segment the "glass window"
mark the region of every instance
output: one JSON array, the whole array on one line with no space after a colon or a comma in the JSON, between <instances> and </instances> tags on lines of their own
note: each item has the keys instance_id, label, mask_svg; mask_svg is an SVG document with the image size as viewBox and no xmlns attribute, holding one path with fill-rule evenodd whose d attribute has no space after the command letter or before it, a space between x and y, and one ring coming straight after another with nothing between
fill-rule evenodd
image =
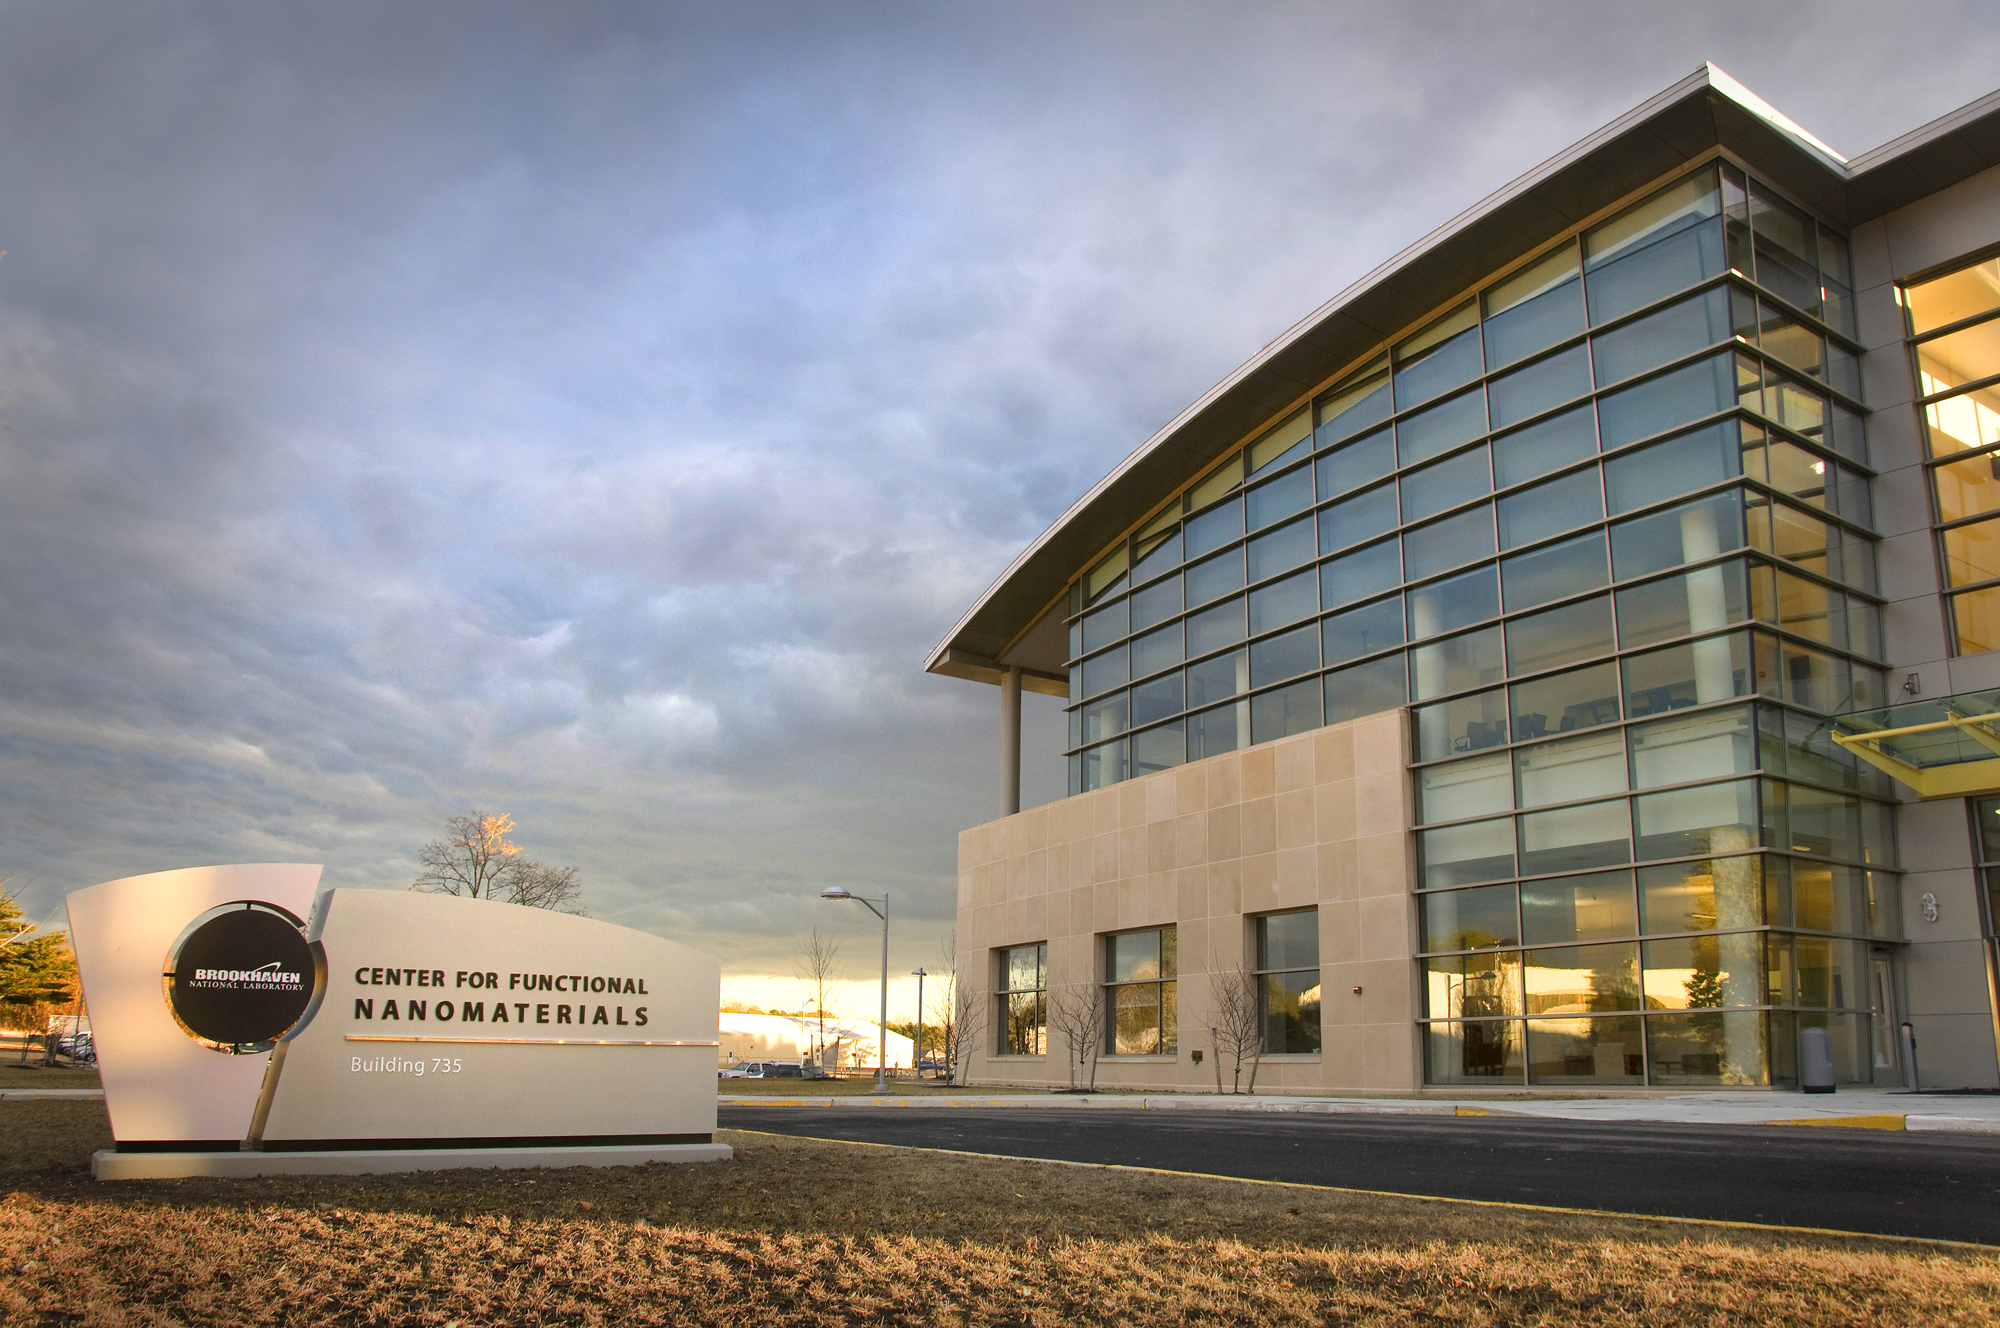
<instances>
[{"instance_id":1,"label":"glass window","mask_svg":"<svg viewBox=\"0 0 2000 1328\"><path fill-rule=\"evenodd\" d=\"M1339 664L1405 642L1402 599L1391 597L1342 613L1329 616L1323 621L1324 657L1328 664Z\"/></svg>"},{"instance_id":2,"label":"glass window","mask_svg":"<svg viewBox=\"0 0 2000 1328\"><path fill-rule=\"evenodd\" d=\"M1753 181L1749 189L1749 207L1758 282L1784 299L1810 313L1818 314L1820 291L1814 222L1802 212L1771 196Z\"/></svg>"},{"instance_id":3,"label":"glass window","mask_svg":"<svg viewBox=\"0 0 2000 1328\"><path fill-rule=\"evenodd\" d=\"M1219 499L1240 489L1242 485L1244 457L1241 448L1214 467L1184 494L1184 507L1191 512L1200 511Z\"/></svg>"},{"instance_id":4,"label":"glass window","mask_svg":"<svg viewBox=\"0 0 2000 1328\"><path fill-rule=\"evenodd\" d=\"M1426 700L1452 693L1492 685L1501 681L1504 673L1501 628L1496 626L1422 645L1410 652L1411 696L1417 700Z\"/></svg>"},{"instance_id":5,"label":"glass window","mask_svg":"<svg viewBox=\"0 0 2000 1328\"><path fill-rule=\"evenodd\" d=\"M1199 760L1236 750L1248 744L1246 704L1235 703L1191 715L1185 720L1187 735L1189 760Z\"/></svg>"},{"instance_id":6,"label":"glass window","mask_svg":"<svg viewBox=\"0 0 2000 1328\"><path fill-rule=\"evenodd\" d=\"M1405 664L1402 655L1396 654L1325 674L1324 682L1325 704L1325 722L1331 725L1403 706L1406 696Z\"/></svg>"},{"instance_id":7,"label":"glass window","mask_svg":"<svg viewBox=\"0 0 2000 1328\"><path fill-rule=\"evenodd\" d=\"M1748 707L1673 717L1630 729L1633 789L1651 788L1752 772L1758 768L1758 752Z\"/></svg>"},{"instance_id":8,"label":"glass window","mask_svg":"<svg viewBox=\"0 0 2000 1328\"><path fill-rule=\"evenodd\" d=\"M1425 1082L1440 1086L1512 1084L1521 1083L1524 1069L1521 1023L1510 1020L1433 1023L1425 1027Z\"/></svg>"},{"instance_id":9,"label":"glass window","mask_svg":"<svg viewBox=\"0 0 2000 1328\"><path fill-rule=\"evenodd\" d=\"M1256 642L1251 646L1251 686L1261 687L1309 672L1316 672L1320 664L1317 626L1310 625Z\"/></svg>"},{"instance_id":10,"label":"glass window","mask_svg":"<svg viewBox=\"0 0 2000 1328\"><path fill-rule=\"evenodd\" d=\"M1471 301L1441 317L1395 348L1395 393L1398 409L1407 409L1438 396L1479 376L1482 368L1477 309Z\"/></svg>"},{"instance_id":11,"label":"glass window","mask_svg":"<svg viewBox=\"0 0 2000 1328\"><path fill-rule=\"evenodd\" d=\"M1619 718L1619 691L1616 663L1607 662L1516 685L1510 690L1514 733L1520 741L1612 723Z\"/></svg>"},{"instance_id":12,"label":"glass window","mask_svg":"<svg viewBox=\"0 0 2000 1328\"><path fill-rule=\"evenodd\" d=\"M1472 1017L1518 1016L1522 1011L1520 953L1512 951L1492 951L1461 956L1433 958L1425 961L1426 1013L1433 1017Z\"/></svg>"},{"instance_id":13,"label":"glass window","mask_svg":"<svg viewBox=\"0 0 2000 1328\"><path fill-rule=\"evenodd\" d=\"M1708 558L1744 546L1743 494L1739 489L1614 525L1611 530L1613 568L1619 581Z\"/></svg>"},{"instance_id":14,"label":"glass window","mask_svg":"<svg viewBox=\"0 0 2000 1328\"><path fill-rule=\"evenodd\" d=\"M1478 437L1487 430L1487 415L1483 390L1476 387L1470 391L1398 421L1396 428L1399 457L1403 465L1410 465L1438 456Z\"/></svg>"},{"instance_id":15,"label":"glass window","mask_svg":"<svg viewBox=\"0 0 2000 1328\"><path fill-rule=\"evenodd\" d=\"M1322 723L1322 685L1318 678L1310 678L1305 680L1258 694L1251 699L1251 742L1262 743L1318 728Z\"/></svg>"},{"instance_id":16,"label":"glass window","mask_svg":"<svg viewBox=\"0 0 2000 1328\"><path fill-rule=\"evenodd\" d=\"M1939 519L1947 522L2000 510L2000 452L1985 452L1968 459L1939 466L1932 472L1936 483Z\"/></svg>"},{"instance_id":17,"label":"glass window","mask_svg":"<svg viewBox=\"0 0 2000 1328\"><path fill-rule=\"evenodd\" d=\"M1131 599L1131 624L1134 631L1144 630L1178 615L1183 610L1182 579L1178 575L1137 592Z\"/></svg>"},{"instance_id":18,"label":"glass window","mask_svg":"<svg viewBox=\"0 0 2000 1328\"><path fill-rule=\"evenodd\" d=\"M1244 583L1243 553L1241 549L1232 549L1189 568L1185 574L1186 600L1189 606L1199 606L1222 596L1241 589Z\"/></svg>"},{"instance_id":19,"label":"glass window","mask_svg":"<svg viewBox=\"0 0 2000 1328\"><path fill-rule=\"evenodd\" d=\"M1484 495L1492 490L1488 448L1481 446L1401 477L1400 485L1403 521L1420 520Z\"/></svg>"},{"instance_id":20,"label":"glass window","mask_svg":"<svg viewBox=\"0 0 2000 1328\"><path fill-rule=\"evenodd\" d=\"M1627 943L1545 948L1526 952L1524 970L1527 1012L1530 1016L1586 1014L1642 1008L1639 995L1638 943Z\"/></svg>"},{"instance_id":21,"label":"glass window","mask_svg":"<svg viewBox=\"0 0 2000 1328\"><path fill-rule=\"evenodd\" d=\"M1190 616L1185 621L1187 654L1195 656L1241 641L1244 637L1244 601L1237 598Z\"/></svg>"},{"instance_id":22,"label":"glass window","mask_svg":"<svg viewBox=\"0 0 2000 1328\"><path fill-rule=\"evenodd\" d=\"M1105 745L1084 750L1080 756L1082 772L1082 789L1086 791L1098 789L1127 779L1130 775L1128 764L1129 753L1127 740L1121 739Z\"/></svg>"},{"instance_id":23,"label":"glass window","mask_svg":"<svg viewBox=\"0 0 2000 1328\"><path fill-rule=\"evenodd\" d=\"M1603 533L1595 531L1577 538L1501 561L1504 600L1508 611L1516 611L1604 586L1608 580Z\"/></svg>"},{"instance_id":24,"label":"glass window","mask_svg":"<svg viewBox=\"0 0 2000 1328\"><path fill-rule=\"evenodd\" d=\"M1179 565L1181 558L1181 542L1179 520L1180 506L1176 504L1144 527L1134 539L1134 554L1136 561L1133 573L1133 585L1141 585Z\"/></svg>"},{"instance_id":25,"label":"glass window","mask_svg":"<svg viewBox=\"0 0 2000 1328\"><path fill-rule=\"evenodd\" d=\"M1411 640L1422 640L1497 616L1500 610L1495 566L1489 564L1412 590L1407 595Z\"/></svg>"},{"instance_id":26,"label":"glass window","mask_svg":"<svg viewBox=\"0 0 2000 1328\"><path fill-rule=\"evenodd\" d=\"M1321 1049L1318 923L1316 908L1304 911L1260 917L1255 921L1256 973L1265 1054L1315 1054Z\"/></svg>"},{"instance_id":27,"label":"glass window","mask_svg":"<svg viewBox=\"0 0 2000 1328\"><path fill-rule=\"evenodd\" d=\"M1630 863L1629 820L1626 803L1622 800L1532 813L1520 817L1520 864L1523 875L1563 873Z\"/></svg>"},{"instance_id":28,"label":"glass window","mask_svg":"<svg viewBox=\"0 0 2000 1328\"><path fill-rule=\"evenodd\" d=\"M1494 440L1492 446L1496 484L1504 488L1554 472L1569 464L1594 455L1597 451L1595 411L1586 405Z\"/></svg>"},{"instance_id":29,"label":"glass window","mask_svg":"<svg viewBox=\"0 0 2000 1328\"><path fill-rule=\"evenodd\" d=\"M1747 780L1643 795L1634 800L1638 826L1640 858L1649 859L1702 856L1743 851L1756 846L1758 832L1756 782Z\"/></svg>"},{"instance_id":30,"label":"glass window","mask_svg":"<svg viewBox=\"0 0 2000 1328\"><path fill-rule=\"evenodd\" d=\"M1656 1085L1757 1086L1770 1082L1764 1019L1758 1011L1743 1011L1650 1015L1645 1021L1651 1082ZM1713 971L1691 969L1687 982L1706 981ZM1652 1007L1652 973L1648 971L1647 1004ZM1727 978L1728 969L1713 975ZM1755 934L1742 939L1754 942Z\"/></svg>"},{"instance_id":31,"label":"glass window","mask_svg":"<svg viewBox=\"0 0 2000 1328\"><path fill-rule=\"evenodd\" d=\"M1390 413L1390 385L1387 358L1384 354L1348 376L1318 403L1316 410L1318 421L1315 436L1316 447L1324 447L1363 431L1387 419Z\"/></svg>"},{"instance_id":32,"label":"glass window","mask_svg":"<svg viewBox=\"0 0 2000 1328\"><path fill-rule=\"evenodd\" d=\"M1400 543L1391 539L1324 563L1320 569L1322 606L1332 608L1399 586L1402 581Z\"/></svg>"},{"instance_id":33,"label":"glass window","mask_svg":"<svg viewBox=\"0 0 2000 1328\"><path fill-rule=\"evenodd\" d=\"M1426 767L1420 770L1418 784L1418 820L1424 823L1460 820L1511 810L1514 804L1511 760L1504 752Z\"/></svg>"},{"instance_id":34,"label":"glass window","mask_svg":"<svg viewBox=\"0 0 2000 1328\"><path fill-rule=\"evenodd\" d=\"M1972 591L1951 597L1953 630L1959 655L2000 649L2000 587Z\"/></svg>"},{"instance_id":35,"label":"glass window","mask_svg":"<svg viewBox=\"0 0 2000 1328\"><path fill-rule=\"evenodd\" d=\"M1726 409L1736 404L1736 356L1725 354L1691 364L1600 397L1598 403L1601 443L1607 451ZM1675 491L1682 492L1693 485L1683 483Z\"/></svg>"},{"instance_id":36,"label":"glass window","mask_svg":"<svg viewBox=\"0 0 2000 1328\"><path fill-rule=\"evenodd\" d=\"M996 1002L1001 1014L998 1055L1041 1055L1046 1053L1047 1019L1046 942L998 950L997 956L1001 985Z\"/></svg>"},{"instance_id":37,"label":"glass window","mask_svg":"<svg viewBox=\"0 0 2000 1328\"><path fill-rule=\"evenodd\" d=\"M1508 741L1506 707L1501 689L1487 691L1419 708L1415 712L1420 760L1431 760L1501 744Z\"/></svg>"},{"instance_id":38,"label":"glass window","mask_svg":"<svg viewBox=\"0 0 2000 1328\"><path fill-rule=\"evenodd\" d=\"M1622 663L1627 714L1634 716L1660 714L1680 708L1757 692L1747 635L1739 633L1678 645L1661 650L1626 657Z\"/></svg>"},{"instance_id":39,"label":"glass window","mask_svg":"<svg viewBox=\"0 0 2000 1328\"><path fill-rule=\"evenodd\" d=\"M1728 288L1716 288L1592 339L1592 356L1599 386L1618 382L1712 345L1728 341L1733 332Z\"/></svg>"},{"instance_id":40,"label":"glass window","mask_svg":"<svg viewBox=\"0 0 2000 1328\"><path fill-rule=\"evenodd\" d=\"M1396 468L1392 430L1384 429L1320 456L1315 465L1318 496L1322 500L1343 496L1366 484L1389 475Z\"/></svg>"},{"instance_id":41,"label":"glass window","mask_svg":"<svg viewBox=\"0 0 2000 1328\"><path fill-rule=\"evenodd\" d=\"M1313 518L1305 518L1251 540L1247 546L1250 582L1260 581L1311 561L1317 555Z\"/></svg>"},{"instance_id":42,"label":"glass window","mask_svg":"<svg viewBox=\"0 0 2000 1328\"><path fill-rule=\"evenodd\" d=\"M1791 863L1791 889L1794 911L1794 925L1811 930L1857 933L1863 930L1863 898L1865 873L1854 868L1794 859Z\"/></svg>"},{"instance_id":43,"label":"glass window","mask_svg":"<svg viewBox=\"0 0 2000 1328\"><path fill-rule=\"evenodd\" d=\"M1515 619L1507 624L1507 648L1511 673L1519 674L1535 672L1614 651L1610 596L1601 596Z\"/></svg>"},{"instance_id":44,"label":"glass window","mask_svg":"<svg viewBox=\"0 0 2000 1328\"><path fill-rule=\"evenodd\" d=\"M1602 519L1604 513L1600 476L1595 467L1503 497L1497 505L1502 547L1516 547Z\"/></svg>"},{"instance_id":45,"label":"glass window","mask_svg":"<svg viewBox=\"0 0 2000 1328\"><path fill-rule=\"evenodd\" d=\"M1189 666L1185 674L1188 705L1197 708L1215 701L1235 696L1249 689L1246 652L1240 650Z\"/></svg>"},{"instance_id":46,"label":"glass window","mask_svg":"<svg viewBox=\"0 0 2000 1328\"><path fill-rule=\"evenodd\" d=\"M1428 951L1451 951L1518 946L1521 938L1516 905L1516 887L1510 884L1429 893L1420 897L1423 919L1423 948Z\"/></svg>"},{"instance_id":47,"label":"glass window","mask_svg":"<svg viewBox=\"0 0 2000 1328\"><path fill-rule=\"evenodd\" d=\"M1084 616L1083 646L1086 651L1094 651L1127 635L1128 625L1128 606L1126 601L1121 600L1111 605Z\"/></svg>"},{"instance_id":48,"label":"glass window","mask_svg":"<svg viewBox=\"0 0 2000 1328\"><path fill-rule=\"evenodd\" d=\"M1515 875L1513 823L1509 818L1419 831L1419 844L1425 889L1493 882Z\"/></svg>"},{"instance_id":49,"label":"glass window","mask_svg":"<svg viewBox=\"0 0 2000 1328\"><path fill-rule=\"evenodd\" d=\"M1121 647L1083 661L1082 670L1083 696L1092 696L1128 681L1126 649Z\"/></svg>"},{"instance_id":50,"label":"glass window","mask_svg":"<svg viewBox=\"0 0 2000 1328\"><path fill-rule=\"evenodd\" d=\"M1105 1000L1108 1013L1105 1052L1112 1055L1156 1055L1173 1053L1176 1045L1176 928L1170 927L1105 937L1107 982Z\"/></svg>"},{"instance_id":51,"label":"glass window","mask_svg":"<svg viewBox=\"0 0 2000 1328\"><path fill-rule=\"evenodd\" d=\"M1715 170L1710 167L1660 191L1584 234L1585 276L1589 314L1593 324L1607 321L1711 276L1720 275L1726 268Z\"/></svg>"},{"instance_id":52,"label":"glass window","mask_svg":"<svg viewBox=\"0 0 2000 1328\"><path fill-rule=\"evenodd\" d=\"M1763 1001L1762 938L1755 932L1646 941L1643 945L1645 998L1649 1009L1680 1010L1759 1005Z\"/></svg>"},{"instance_id":53,"label":"glass window","mask_svg":"<svg viewBox=\"0 0 2000 1328\"><path fill-rule=\"evenodd\" d=\"M1749 339L1775 358L1801 372L1816 378L1826 378L1825 346L1819 334L1794 320L1765 301L1749 301L1738 292L1739 303L1750 303L1755 313L1755 325L1748 330ZM1841 352L1851 366L1853 359L1845 351Z\"/></svg>"},{"instance_id":54,"label":"glass window","mask_svg":"<svg viewBox=\"0 0 2000 1328\"><path fill-rule=\"evenodd\" d=\"M1744 566L1739 563L1726 563L1625 588L1616 594L1620 641L1628 647L1708 630L1744 619L1747 614L1747 590Z\"/></svg>"},{"instance_id":55,"label":"glass window","mask_svg":"<svg viewBox=\"0 0 2000 1328\"><path fill-rule=\"evenodd\" d=\"M1762 926L1765 920L1760 858L1756 856L1735 857L1642 867L1638 874L1644 929L1650 933L1701 931Z\"/></svg>"},{"instance_id":56,"label":"glass window","mask_svg":"<svg viewBox=\"0 0 2000 1328\"><path fill-rule=\"evenodd\" d=\"M1262 587L1249 595L1250 627L1252 634L1261 634L1312 616L1318 611L1317 574L1310 569L1288 578Z\"/></svg>"},{"instance_id":57,"label":"glass window","mask_svg":"<svg viewBox=\"0 0 2000 1328\"><path fill-rule=\"evenodd\" d=\"M1300 467L1248 491L1244 498L1247 517L1247 526L1250 531L1260 530L1312 506L1314 501L1313 476L1310 467Z\"/></svg>"},{"instance_id":58,"label":"glass window","mask_svg":"<svg viewBox=\"0 0 2000 1328\"><path fill-rule=\"evenodd\" d=\"M1318 515L1319 544L1322 552L1330 552L1396 528L1398 521L1396 485L1392 482L1322 509Z\"/></svg>"},{"instance_id":59,"label":"glass window","mask_svg":"<svg viewBox=\"0 0 2000 1328\"><path fill-rule=\"evenodd\" d=\"M1484 331L1488 365L1500 368L1584 330L1582 294L1576 246L1570 243L1489 289L1484 295L1485 319Z\"/></svg>"},{"instance_id":60,"label":"glass window","mask_svg":"<svg viewBox=\"0 0 2000 1328\"><path fill-rule=\"evenodd\" d=\"M1578 801L1623 791L1626 786L1626 762L1623 735L1614 728L1548 743L1517 748L1512 755L1519 792L1519 805L1523 808Z\"/></svg>"},{"instance_id":61,"label":"glass window","mask_svg":"<svg viewBox=\"0 0 2000 1328\"><path fill-rule=\"evenodd\" d=\"M1582 1087L1643 1084L1645 1065L1642 1020L1636 1015L1531 1019L1527 1025L1529 1081L1537 1085Z\"/></svg>"},{"instance_id":62,"label":"glass window","mask_svg":"<svg viewBox=\"0 0 2000 1328\"><path fill-rule=\"evenodd\" d=\"M1181 673L1175 672L1134 687L1131 694L1132 722L1136 728L1180 713L1185 707Z\"/></svg>"},{"instance_id":63,"label":"glass window","mask_svg":"<svg viewBox=\"0 0 2000 1328\"><path fill-rule=\"evenodd\" d=\"M2000 388L1990 386L1930 403L1924 409L1933 457L1947 457L1963 450L1975 449L2000 443ZM1927 378L1923 387L1942 390L1947 386ZM2000 327L1997 321L1981 327Z\"/></svg>"},{"instance_id":64,"label":"glass window","mask_svg":"<svg viewBox=\"0 0 2000 1328\"><path fill-rule=\"evenodd\" d=\"M1918 335L2000 308L2000 257L1963 268L1938 278L1909 287L1904 298L1912 335Z\"/></svg>"},{"instance_id":65,"label":"glass window","mask_svg":"<svg viewBox=\"0 0 2000 1328\"><path fill-rule=\"evenodd\" d=\"M1132 754L1135 776L1141 776L1183 764L1186 759L1186 745L1185 726L1177 721L1133 734L1131 740Z\"/></svg>"},{"instance_id":66,"label":"glass window","mask_svg":"<svg viewBox=\"0 0 2000 1328\"><path fill-rule=\"evenodd\" d=\"M2000 578L2000 521L1988 520L1945 530L1942 535L1947 583L1954 586Z\"/></svg>"},{"instance_id":67,"label":"glass window","mask_svg":"<svg viewBox=\"0 0 2000 1328\"><path fill-rule=\"evenodd\" d=\"M1088 703L1081 708L1082 743L1092 743L1120 735L1128 726L1128 696L1121 692L1108 697Z\"/></svg>"},{"instance_id":68,"label":"glass window","mask_svg":"<svg viewBox=\"0 0 2000 1328\"><path fill-rule=\"evenodd\" d=\"M1310 410L1302 409L1285 421L1276 426L1250 445L1248 449L1248 467L1251 479L1304 457L1310 449L1313 427ZM1251 499L1253 528L1258 524L1255 519L1255 496Z\"/></svg>"},{"instance_id":69,"label":"glass window","mask_svg":"<svg viewBox=\"0 0 2000 1328\"><path fill-rule=\"evenodd\" d=\"M1665 440L1610 459L1604 467L1610 510L1615 516L1690 491L1740 475L1743 461L1734 424L1728 421Z\"/></svg>"},{"instance_id":70,"label":"glass window","mask_svg":"<svg viewBox=\"0 0 2000 1328\"><path fill-rule=\"evenodd\" d=\"M1591 366L1588 350L1579 345L1492 381L1488 386L1489 410L1493 427L1500 428L1528 418L1560 404L1588 394L1591 389Z\"/></svg>"},{"instance_id":71,"label":"glass window","mask_svg":"<svg viewBox=\"0 0 2000 1328\"><path fill-rule=\"evenodd\" d=\"M1180 663L1184 657L1182 647L1182 624L1175 622L1166 627L1134 640L1129 646L1132 673L1134 677L1144 677L1168 666Z\"/></svg>"},{"instance_id":72,"label":"glass window","mask_svg":"<svg viewBox=\"0 0 2000 1328\"><path fill-rule=\"evenodd\" d=\"M1184 526L1185 556L1191 559L1233 542L1244 533L1240 500L1231 500L1191 519Z\"/></svg>"},{"instance_id":73,"label":"glass window","mask_svg":"<svg viewBox=\"0 0 2000 1328\"><path fill-rule=\"evenodd\" d=\"M1632 874L1627 870L1525 882L1521 887L1523 939L1529 944L1571 943L1623 939L1637 934Z\"/></svg>"},{"instance_id":74,"label":"glass window","mask_svg":"<svg viewBox=\"0 0 2000 1328\"><path fill-rule=\"evenodd\" d=\"M1084 579L1085 604L1094 603L1124 586L1128 565L1128 549L1122 546L1107 556L1088 572Z\"/></svg>"},{"instance_id":75,"label":"glass window","mask_svg":"<svg viewBox=\"0 0 2000 1328\"><path fill-rule=\"evenodd\" d=\"M1482 506L1405 533L1403 537L1405 574L1410 579L1421 579L1481 558L1490 557L1495 553L1493 520L1490 507Z\"/></svg>"}]
</instances>

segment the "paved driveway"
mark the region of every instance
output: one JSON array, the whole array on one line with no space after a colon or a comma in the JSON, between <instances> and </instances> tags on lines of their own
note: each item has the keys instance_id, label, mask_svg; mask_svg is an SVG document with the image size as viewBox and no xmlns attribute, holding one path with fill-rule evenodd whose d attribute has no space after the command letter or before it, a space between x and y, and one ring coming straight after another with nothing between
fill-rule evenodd
<instances>
[{"instance_id":1,"label":"paved driveway","mask_svg":"<svg viewBox=\"0 0 2000 1328\"><path fill-rule=\"evenodd\" d=\"M1403 1193L1929 1237L2000 1245L2000 1137L1837 1129L1454 1117L1267 1115L1199 1111L941 1110L729 1106L719 1109L722 1126L807 1136L1298 1182Z\"/></svg>"}]
</instances>

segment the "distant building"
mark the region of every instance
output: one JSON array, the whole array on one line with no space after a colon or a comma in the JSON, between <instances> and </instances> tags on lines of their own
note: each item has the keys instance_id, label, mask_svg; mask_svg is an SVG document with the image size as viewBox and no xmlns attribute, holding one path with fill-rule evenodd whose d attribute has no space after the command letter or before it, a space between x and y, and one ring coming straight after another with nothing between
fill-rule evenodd
<instances>
[{"instance_id":1,"label":"distant building","mask_svg":"<svg viewBox=\"0 0 2000 1328\"><path fill-rule=\"evenodd\" d=\"M1801 1031L1827 1029L1843 1081L1954 1087L2000 1086L2000 970L1987 877L2000 863L2000 93L1847 162L1713 67L1704 68L1424 237L1299 322L1135 450L1014 560L937 647L926 667L1002 688L1002 818L960 835L958 971L987 992L988 1026L969 1044L971 1076L986 1083L1063 1081L1051 1002L1103 1001L1100 1085L1213 1087L1217 975L1252 976L1265 1055L1258 1086L1283 1091L1490 1087L1781 1086L1795 1081ZM1069 798L1019 813L1019 691L1067 698Z\"/></svg>"},{"instance_id":2,"label":"distant building","mask_svg":"<svg viewBox=\"0 0 2000 1328\"><path fill-rule=\"evenodd\" d=\"M742 1061L778 1060L804 1063L809 1057L825 1069L872 1068L876 1065L879 1025L872 1021L820 1020L803 1016L752 1014L723 1011L719 1017L719 1065L726 1067ZM908 1068L911 1064L912 1039L891 1030L887 1046L888 1068Z\"/></svg>"}]
</instances>

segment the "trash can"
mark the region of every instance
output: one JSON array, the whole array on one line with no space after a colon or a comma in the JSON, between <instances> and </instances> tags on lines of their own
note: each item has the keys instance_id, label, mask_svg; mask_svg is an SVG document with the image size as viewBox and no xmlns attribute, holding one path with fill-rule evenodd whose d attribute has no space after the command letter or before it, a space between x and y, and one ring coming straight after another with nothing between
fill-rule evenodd
<instances>
[{"instance_id":1,"label":"trash can","mask_svg":"<svg viewBox=\"0 0 2000 1328\"><path fill-rule=\"evenodd\" d=\"M1830 1032L1823 1028L1805 1028L1799 1033L1799 1069L1801 1090L1806 1093L1834 1093L1835 1085L1832 1039Z\"/></svg>"}]
</instances>

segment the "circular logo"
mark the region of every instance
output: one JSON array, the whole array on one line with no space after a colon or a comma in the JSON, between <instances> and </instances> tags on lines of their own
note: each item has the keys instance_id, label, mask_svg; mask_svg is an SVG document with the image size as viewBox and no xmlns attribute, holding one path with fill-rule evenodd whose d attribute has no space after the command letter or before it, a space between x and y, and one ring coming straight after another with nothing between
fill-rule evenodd
<instances>
[{"instance_id":1,"label":"circular logo","mask_svg":"<svg viewBox=\"0 0 2000 1328\"><path fill-rule=\"evenodd\" d=\"M205 914L186 932L168 959L165 981L167 1001L177 1021L190 1036L218 1050L233 1052L264 1051L295 1026L312 1001L317 978L314 956L297 919L271 905L246 900Z\"/></svg>"}]
</instances>

